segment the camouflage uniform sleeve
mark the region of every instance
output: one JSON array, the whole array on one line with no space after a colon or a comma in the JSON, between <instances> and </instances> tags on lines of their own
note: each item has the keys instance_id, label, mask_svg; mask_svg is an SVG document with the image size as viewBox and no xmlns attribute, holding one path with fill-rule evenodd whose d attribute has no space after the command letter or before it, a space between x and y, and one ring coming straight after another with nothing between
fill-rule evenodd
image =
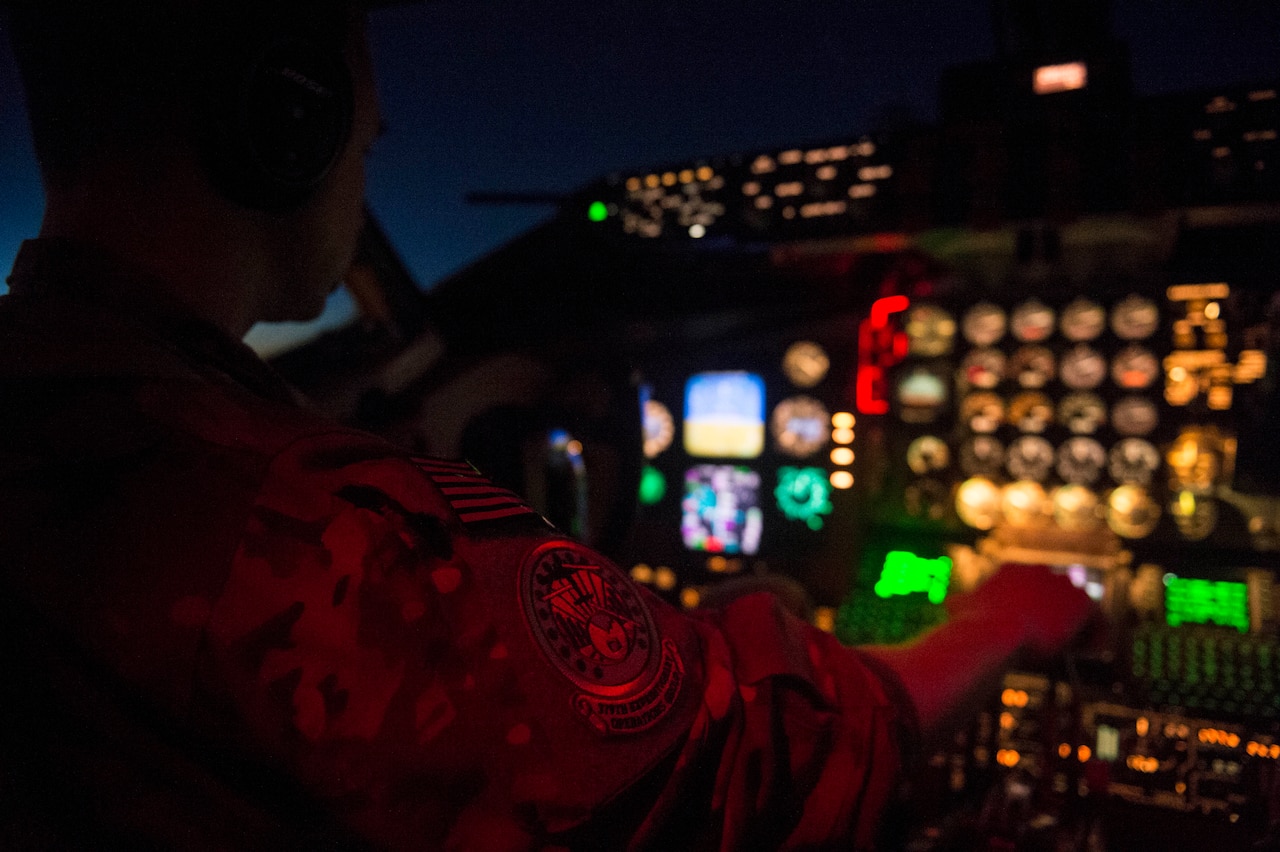
<instances>
[{"instance_id":1,"label":"camouflage uniform sleeve","mask_svg":"<svg viewBox=\"0 0 1280 852\"><path fill-rule=\"evenodd\" d=\"M879 786L896 771L890 706L878 684L852 653L781 613L767 597L751 596L718 613L691 619L636 587L609 560L558 534L518 499L493 487L464 465L403 457L379 442L347 432L300 441L274 461L207 627L202 689L263 750L371 840L395 848L515 850L597 845L602 814L631 848L688 848L693 839L725 848L794 848L857 834L878 808ZM780 842L757 846L762 835Z\"/></svg>"}]
</instances>

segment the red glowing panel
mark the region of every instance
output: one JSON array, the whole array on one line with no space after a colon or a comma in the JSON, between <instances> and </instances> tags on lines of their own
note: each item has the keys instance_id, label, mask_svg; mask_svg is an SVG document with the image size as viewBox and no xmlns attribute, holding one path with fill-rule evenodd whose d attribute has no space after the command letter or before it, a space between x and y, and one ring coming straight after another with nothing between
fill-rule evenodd
<instances>
[{"instance_id":1,"label":"red glowing panel","mask_svg":"<svg viewBox=\"0 0 1280 852\"><path fill-rule=\"evenodd\" d=\"M908 350L908 338L892 317L906 311L910 304L908 297L901 295L883 297L872 304L868 318L860 324L858 339L858 364L855 389L855 404L859 412L873 415L886 414L889 409L889 396L888 371L903 360Z\"/></svg>"}]
</instances>

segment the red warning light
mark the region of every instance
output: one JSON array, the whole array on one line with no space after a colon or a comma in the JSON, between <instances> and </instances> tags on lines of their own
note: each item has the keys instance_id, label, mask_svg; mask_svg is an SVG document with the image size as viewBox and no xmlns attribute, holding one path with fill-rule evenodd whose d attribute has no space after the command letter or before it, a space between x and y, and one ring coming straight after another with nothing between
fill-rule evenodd
<instances>
[{"instance_id":1,"label":"red warning light","mask_svg":"<svg viewBox=\"0 0 1280 852\"><path fill-rule=\"evenodd\" d=\"M858 362L855 391L855 402L858 412L877 416L889 411L888 371L906 356L908 348L907 336L892 319L893 315L906 311L910 303L906 295L881 297L872 304L869 316L859 325L858 348Z\"/></svg>"}]
</instances>

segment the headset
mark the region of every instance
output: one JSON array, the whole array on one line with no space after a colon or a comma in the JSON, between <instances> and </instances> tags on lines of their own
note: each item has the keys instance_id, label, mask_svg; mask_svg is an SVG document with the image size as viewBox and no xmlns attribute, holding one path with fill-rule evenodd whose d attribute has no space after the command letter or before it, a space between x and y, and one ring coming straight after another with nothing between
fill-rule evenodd
<instances>
[{"instance_id":1,"label":"headset","mask_svg":"<svg viewBox=\"0 0 1280 852\"><path fill-rule=\"evenodd\" d=\"M235 66L219 76L210 105L210 127L203 154L211 180L224 196L251 209L283 213L301 205L316 189L340 157L350 137L354 102L352 75L339 49L302 34L273 34L235 62Z\"/></svg>"}]
</instances>

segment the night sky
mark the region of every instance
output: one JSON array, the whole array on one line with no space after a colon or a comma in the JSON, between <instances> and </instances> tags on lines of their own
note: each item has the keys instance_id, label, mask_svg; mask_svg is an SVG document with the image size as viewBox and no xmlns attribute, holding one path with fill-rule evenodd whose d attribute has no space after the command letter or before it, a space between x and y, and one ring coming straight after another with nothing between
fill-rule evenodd
<instances>
[{"instance_id":1,"label":"night sky","mask_svg":"<svg viewBox=\"0 0 1280 852\"><path fill-rule=\"evenodd\" d=\"M934 120L938 79L946 66L989 58L995 53L988 0L489 0L483 3L439 0L379 10L372 16L372 35L389 131L370 159L369 201L416 279L425 287L499 246L552 212L549 208L470 205L463 198L470 191L568 192L606 173L755 148L781 147L870 132L892 112ZM1280 77L1280 4L1269 0L1114 0L1114 33L1130 46L1136 91L1145 94ZM8 46L0 57L0 264L7 268L18 243L38 228L40 193Z\"/></svg>"}]
</instances>

